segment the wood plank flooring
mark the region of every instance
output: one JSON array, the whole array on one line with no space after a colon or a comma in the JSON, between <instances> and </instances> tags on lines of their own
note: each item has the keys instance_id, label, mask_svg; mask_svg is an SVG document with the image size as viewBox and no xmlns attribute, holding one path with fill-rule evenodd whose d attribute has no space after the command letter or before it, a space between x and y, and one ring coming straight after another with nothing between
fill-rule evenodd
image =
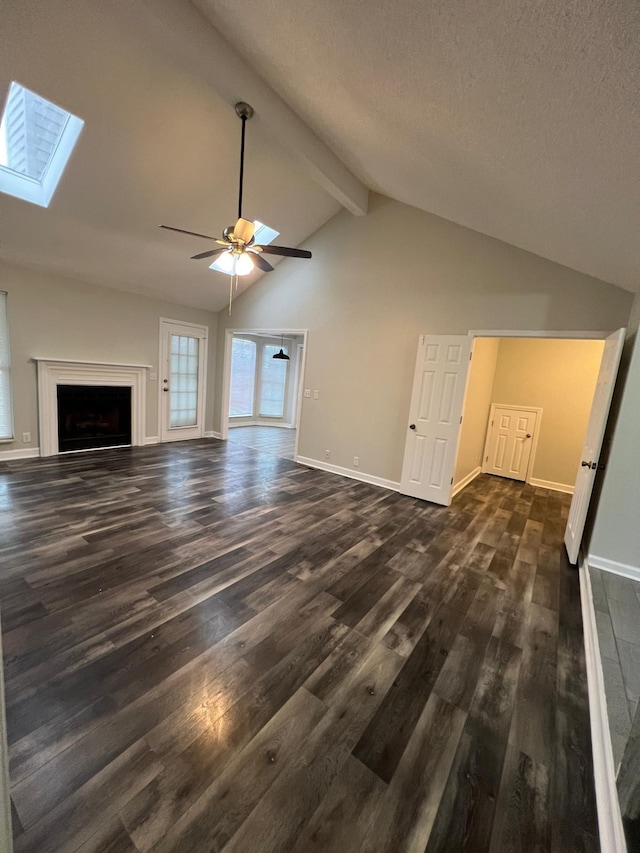
<instances>
[{"instance_id":1,"label":"wood plank flooring","mask_svg":"<svg viewBox=\"0 0 640 853\"><path fill-rule=\"evenodd\" d=\"M245 426L237 426L229 429L228 440L232 442L280 457L292 460L295 458L296 438L297 430L287 428L256 425L249 425Z\"/></svg>"},{"instance_id":2,"label":"wood plank flooring","mask_svg":"<svg viewBox=\"0 0 640 853\"><path fill-rule=\"evenodd\" d=\"M447 509L305 467L229 442L210 440L0 464L1 543L0 580L15 846L16 853L156 853L212 851L334 851L344 853L555 851L598 851L578 575L566 562L561 541L568 497L500 478L478 477Z\"/></svg>"}]
</instances>

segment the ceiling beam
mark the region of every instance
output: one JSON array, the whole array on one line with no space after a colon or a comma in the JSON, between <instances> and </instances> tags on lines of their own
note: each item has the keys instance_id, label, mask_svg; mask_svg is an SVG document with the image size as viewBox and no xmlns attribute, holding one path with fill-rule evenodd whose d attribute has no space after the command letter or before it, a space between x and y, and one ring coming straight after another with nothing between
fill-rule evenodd
<instances>
[{"instance_id":1,"label":"ceiling beam","mask_svg":"<svg viewBox=\"0 0 640 853\"><path fill-rule=\"evenodd\" d=\"M171 41L173 51L178 53L184 65L206 82L221 97L231 105L241 101L249 102L254 108L266 133L297 160L307 174L354 215L366 215L368 207L369 190L247 63L201 12L188 0L145 0L144 4L127 4L127 12L135 14L134 9L152 13L152 19ZM151 25L147 14L146 26Z\"/></svg>"}]
</instances>

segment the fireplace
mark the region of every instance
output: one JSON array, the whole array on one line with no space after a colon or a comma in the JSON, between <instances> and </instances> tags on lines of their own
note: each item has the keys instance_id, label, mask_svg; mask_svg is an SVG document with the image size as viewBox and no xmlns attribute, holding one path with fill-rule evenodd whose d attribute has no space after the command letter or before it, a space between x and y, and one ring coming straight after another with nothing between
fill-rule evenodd
<instances>
[{"instance_id":1,"label":"fireplace","mask_svg":"<svg viewBox=\"0 0 640 853\"><path fill-rule=\"evenodd\" d=\"M39 431L41 456L50 456L57 453L122 445L140 446L145 443L146 381L151 365L104 362L82 362L69 360L35 357L38 375Z\"/></svg>"},{"instance_id":2,"label":"fireplace","mask_svg":"<svg viewBox=\"0 0 640 853\"><path fill-rule=\"evenodd\" d=\"M131 444L131 387L83 385L57 385L58 431L58 444L59 452L65 452L127 445Z\"/></svg>"}]
</instances>

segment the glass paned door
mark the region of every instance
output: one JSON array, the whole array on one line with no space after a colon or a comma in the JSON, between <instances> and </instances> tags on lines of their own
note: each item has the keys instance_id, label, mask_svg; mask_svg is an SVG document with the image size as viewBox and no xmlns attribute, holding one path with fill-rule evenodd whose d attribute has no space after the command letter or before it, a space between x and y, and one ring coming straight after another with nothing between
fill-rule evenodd
<instances>
[{"instance_id":1,"label":"glass paned door","mask_svg":"<svg viewBox=\"0 0 640 853\"><path fill-rule=\"evenodd\" d=\"M206 359L207 331L204 327L161 320L161 380L159 392L160 398L160 441L172 441L202 437L204 433L204 376Z\"/></svg>"},{"instance_id":2,"label":"glass paned door","mask_svg":"<svg viewBox=\"0 0 640 853\"><path fill-rule=\"evenodd\" d=\"M170 404L169 419L171 428L177 427L196 426L198 417L198 406L199 342L198 338L170 333L171 362L169 386L170 390Z\"/></svg>"}]
</instances>

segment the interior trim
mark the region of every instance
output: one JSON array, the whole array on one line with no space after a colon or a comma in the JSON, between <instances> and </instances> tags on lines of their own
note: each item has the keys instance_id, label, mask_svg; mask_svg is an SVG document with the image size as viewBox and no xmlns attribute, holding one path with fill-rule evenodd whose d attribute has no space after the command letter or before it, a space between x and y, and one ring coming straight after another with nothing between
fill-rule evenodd
<instances>
[{"instance_id":1,"label":"interior trim","mask_svg":"<svg viewBox=\"0 0 640 853\"><path fill-rule=\"evenodd\" d=\"M625 577L634 581L640 582L640 567L629 565L595 555L589 554L587 558L588 562L592 567Z\"/></svg>"},{"instance_id":2,"label":"interior trim","mask_svg":"<svg viewBox=\"0 0 640 853\"><path fill-rule=\"evenodd\" d=\"M13 853L9 775L9 761L7 741L3 660L1 631L0 634L0 853Z\"/></svg>"},{"instance_id":3,"label":"interior trim","mask_svg":"<svg viewBox=\"0 0 640 853\"><path fill-rule=\"evenodd\" d=\"M573 494L574 492L574 485L572 485L545 480L537 478L531 477L528 481L530 485L564 493Z\"/></svg>"},{"instance_id":4,"label":"interior trim","mask_svg":"<svg viewBox=\"0 0 640 853\"><path fill-rule=\"evenodd\" d=\"M454 484L451 494L452 498L461 491L468 485L478 476L483 472L481 466L478 466L470 472L458 482Z\"/></svg>"},{"instance_id":5,"label":"interior trim","mask_svg":"<svg viewBox=\"0 0 640 853\"><path fill-rule=\"evenodd\" d=\"M308 467L325 471L385 488L391 490L396 491L400 491L400 483L339 466L330 464L319 460L296 455L294 462Z\"/></svg>"},{"instance_id":6,"label":"interior trim","mask_svg":"<svg viewBox=\"0 0 640 853\"><path fill-rule=\"evenodd\" d=\"M610 738L604 682L597 632L591 585L587 562L581 557L579 568L581 604L585 650L595 787L597 806L601 853L627 853L627 849L617 791L613 754Z\"/></svg>"}]
</instances>

